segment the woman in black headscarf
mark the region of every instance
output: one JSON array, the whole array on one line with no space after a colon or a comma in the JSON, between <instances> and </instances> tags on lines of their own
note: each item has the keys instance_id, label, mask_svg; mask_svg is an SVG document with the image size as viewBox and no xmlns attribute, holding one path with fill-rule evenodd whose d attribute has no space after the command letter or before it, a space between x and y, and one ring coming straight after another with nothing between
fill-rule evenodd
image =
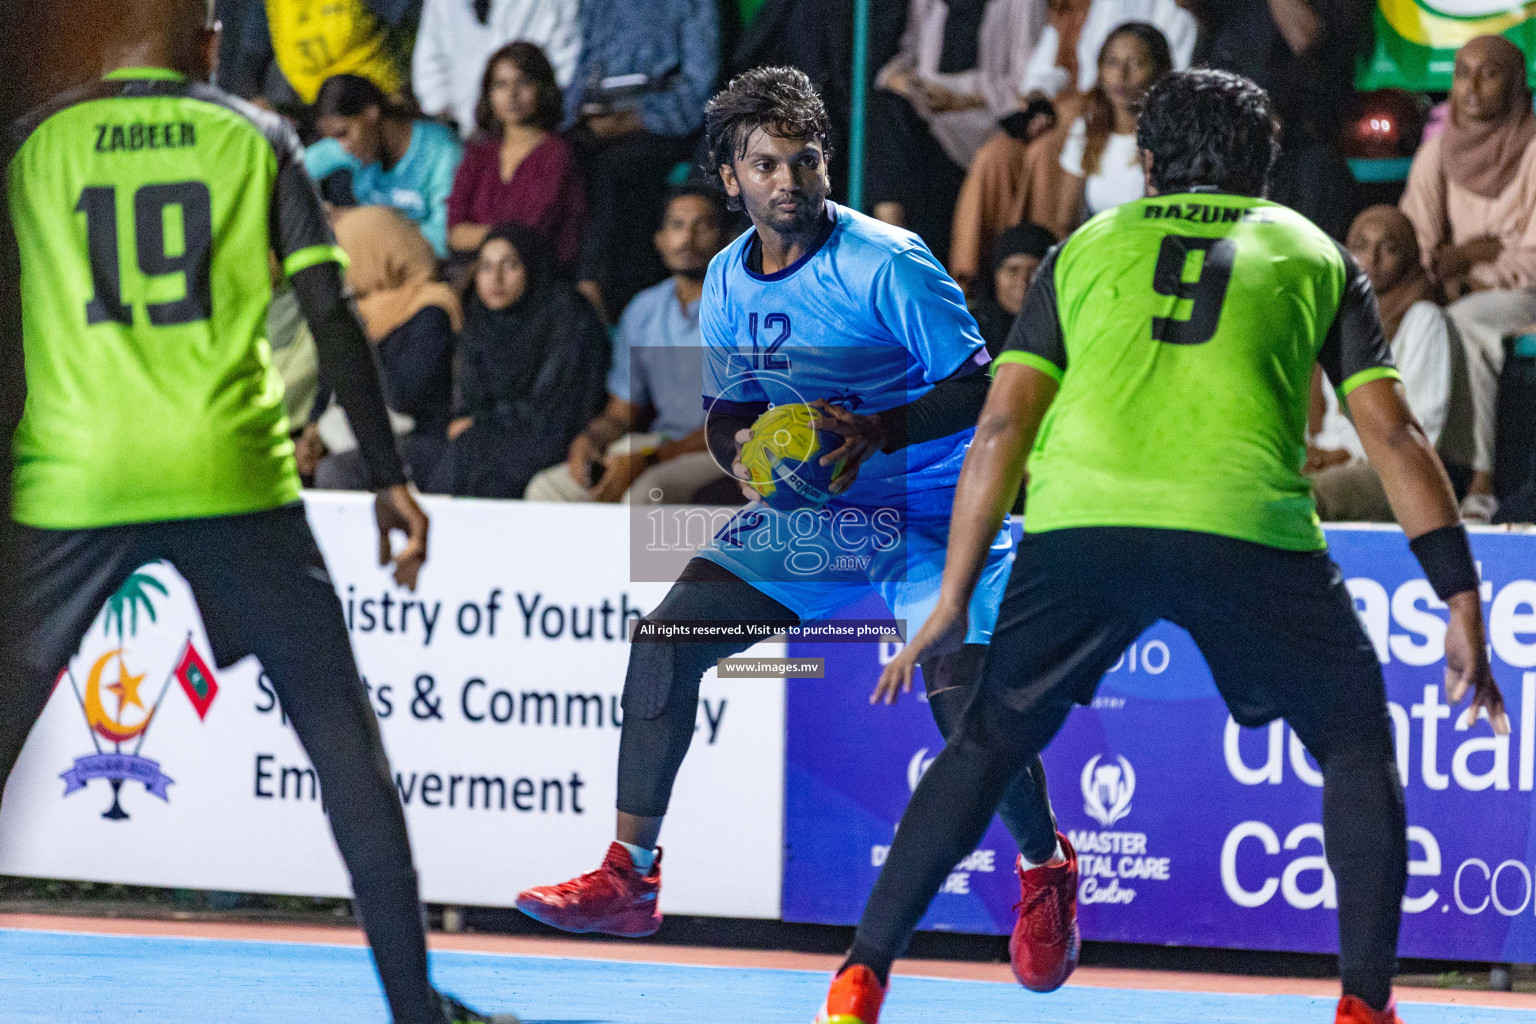
<instances>
[{"instance_id":1,"label":"woman in black headscarf","mask_svg":"<svg viewBox=\"0 0 1536 1024\"><path fill-rule=\"evenodd\" d=\"M461 496L519 498L535 472L563 461L573 439L604 406L610 347L605 329L590 305L556 275L554 252L539 232L509 223L490 232L479 250L473 286L465 305L463 330L458 341L460 364L455 417L448 429L449 452L434 475L432 490Z\"/></svg>"},{"instance_id":2,"label":"woman in black headscarf","mask_svg":"<svg viewBox=\"0 0 1536 1024\"><path fill-rule=\"evenodd\" d=\"M1057 239L1050 230L1033 223L1015 225L1001 234L993 247L989 279L977 283L977 297L969 304L989 354L995 357L1001 350L1023 304L1024 298L1036 270Z\"/></svg>"}]
</instances>

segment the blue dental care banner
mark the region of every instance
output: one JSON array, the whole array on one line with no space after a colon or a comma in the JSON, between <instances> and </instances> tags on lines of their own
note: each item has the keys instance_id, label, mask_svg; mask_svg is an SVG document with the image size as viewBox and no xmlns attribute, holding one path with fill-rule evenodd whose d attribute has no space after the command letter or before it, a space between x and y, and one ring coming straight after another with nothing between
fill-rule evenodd
<instances>
[{"instance_id":1,"label":"blue dental care banner","mask_svg":"<svg viewBox=\"0 0 1536 1024\"><path fill-rule=\"evenodd\" d=\"M1323 856L1320 772L1286 724L1244 730L1232 722L1200 654L1185 631L1161 621L1135 642L1106 676L1091 707L1077 708L1043 756L1060 829L1071 837L1080 855L1079 916L1085 939L1319 953L1337 951L1336 888ZM1443 692L1445 613L1397 529L1329 529L1329 541L1384 670L1408 813L1409 875L1400 951L1403 956L1486 961L1536 962L1536 846L1532 794L1536 781L1536 536L1490 532L1474 534L1494 670L1508 705L1513 735L1496 738L1486 720L1470 727L1446 705ZM789 681L783 918L793 922L856 924L911 792L944 743L917 688L894 708L869 706L868 696L896 644L789 644L790 657L824 657L826 678ZM1015 843L996 818L977 850L956 866L921 924L923 929L998 934L1011 930L1018 893ZM841 614L878 618L884 609L873 596Z\"/></svg>"}]
</instances>

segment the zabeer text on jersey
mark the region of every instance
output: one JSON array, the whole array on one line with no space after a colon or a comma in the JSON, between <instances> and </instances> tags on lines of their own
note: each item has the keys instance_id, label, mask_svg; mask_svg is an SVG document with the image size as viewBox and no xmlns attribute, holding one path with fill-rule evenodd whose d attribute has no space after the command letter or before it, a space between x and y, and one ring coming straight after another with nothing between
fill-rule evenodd
<instances>
[{"instance_id":1,"label":"zabeer text on jersey","mask_svg":"<svg viewBox=\"0 0 1536 1024\"><path fill-rule=\"evenodd\" d=\"M96 125L95 152L103 153L190 148L195 146L197 141L194 123L187 121L177 122L149 123L139 122L124 124L102 123Z\"/></svg>"},{"instance_id":2,"label":"zabeer text on jersey","mask_svg":"<svg viewBox=\"0 0 1536 1024\"><path fill-rule=\"evenodd\" d=\"M1206 203L1184 202L1172 202L1164 204L1152 203L1144 207L1144 219L1168 219L1207 224L1249 222L1265 223L1273 221L1269 211L1261 208L1238 208Z\"/></svg>"}]
</instances>

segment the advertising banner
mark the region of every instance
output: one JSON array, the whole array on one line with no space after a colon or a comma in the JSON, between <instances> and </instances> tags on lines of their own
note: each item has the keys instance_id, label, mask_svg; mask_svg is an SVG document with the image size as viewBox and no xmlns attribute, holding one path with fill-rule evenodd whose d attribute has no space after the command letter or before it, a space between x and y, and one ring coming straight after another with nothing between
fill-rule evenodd
<instances>
[{"instance_id":1,"label":"advertising banner","mask_svg":"<svg viewBox=\"0 0 1536 1024\"><path fill-rule=\"evenodd\" d=\"M1321 773L1284 723L1249 731L1233 724L1192 641L1181 629L1160 622L1134 643L1104 680L1091 707L1076 709L1044 756L1055 812L1080 853L1080 918L1086 939L1319 952L1336 951L1336 890L1322 853ZM1536 536L1475 534L1494 671L1506 698L1514 734L1496 738L1486 720L1468 728L1442 697L1445 612L1395 529L1330 529L1328 538L1385 672L1398 766L1407 801L1410 864L1401 947L1404 956L1519 962L1536 961L1536 813ZM895 645L790 645L790 655L825 657L825 680L790 681L783 916L789 921L855 924L909 796L943 741L916 693L892 708L869 706L868 695ZM1010 931L1019 890L1012 870L1017 847L996 819L977 850L956 866L923 922L923 928L999 934Z\"/></svg>"},{"instance_id":2,"label":"advertising banner","mask_svg":"<svg viewBox=\"0 0 1536 1024\"><path fill-rule=\"evenodd\" d=\"M1476 35L1503 34L1523 50L1529 63L1536 54L1536 3L1522 3L1518 0L1379 0L1374 15L1374 49L1357 75L1357 86L1363 90L1399 88L1415 91L1449 91L1456 50Z\"/></svg>"},{"instance_id":3,"label":"advertising banner","mask_svg":"<svg viewBox=\"0 0 1536 1024\"><path fill-rule=\"evenodd\" d=\"M626 624L659 602L667 585L629 582L629 512L616 506L429 500L432 552L416 593L400 590L376 563L376 535L369 495L309 494L308 514L331 569L406 810L425 900L443 903L508 906L524 886L557 882L598 865L612 836L621 696L627 660ZM0 873L149 885L330 896L347 895L347 879L326 825L322 791L269 682L253 658L218 671L186 584L169 565L141 569L108 603L60 680L11 777L0 817ZM711 670L704 683L695 740L678 782L668 827L667 912L771 919L779 912L784 709L783 680L757 678L719 683ZM783 655L783 645L762 644L752 654Z\"/></svg>"}]
</instances>

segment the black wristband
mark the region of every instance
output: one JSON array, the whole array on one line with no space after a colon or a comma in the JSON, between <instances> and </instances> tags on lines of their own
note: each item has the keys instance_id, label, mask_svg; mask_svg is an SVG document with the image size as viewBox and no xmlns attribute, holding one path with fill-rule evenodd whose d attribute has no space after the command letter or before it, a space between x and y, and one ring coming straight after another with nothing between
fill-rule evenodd
<instances>
[{"instance_id":1,"label":"black wristband","mask_svg":"<svg viewBox=\"0 0 1536 1024\"><path fill-rule=\"evenodd\" d=\"M1472 555L1465 526L1459 523L1433 530L1411 540L1409 545L1438 597L1443 601L1455 594L1479 588L1481 582Z\"/></svg>"}]
</instances>

